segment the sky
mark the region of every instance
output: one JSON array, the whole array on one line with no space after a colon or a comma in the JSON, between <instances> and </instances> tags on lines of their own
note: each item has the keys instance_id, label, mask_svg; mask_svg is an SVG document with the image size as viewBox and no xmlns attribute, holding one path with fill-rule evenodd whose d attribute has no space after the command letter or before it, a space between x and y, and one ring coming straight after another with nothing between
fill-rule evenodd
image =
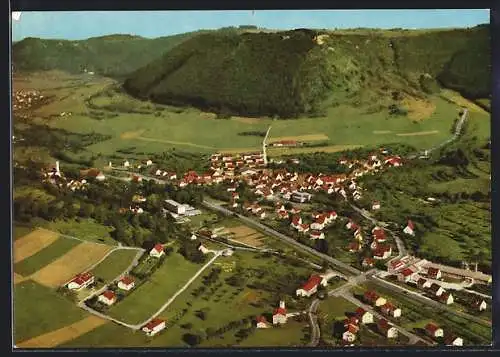
<instances>
[{"instance_id":1,"label":"sky","mask_svg":"<svg viewBox=\"0 0 500 357\"><path fill-rule=\"evenodd\" d=\"M359 27L372 28L424 28L469 27L489 22L489 9L469 9L453 10L284 10L208 11L121 11L23 12L12 21L12 37L14 42L27 37L34 37L76 40L112 34L132 34L150 38L194 31L201 29L215 29L228 26L251 25L271 29L316 28L355 28Z\"/></svg>"}]
</instances>

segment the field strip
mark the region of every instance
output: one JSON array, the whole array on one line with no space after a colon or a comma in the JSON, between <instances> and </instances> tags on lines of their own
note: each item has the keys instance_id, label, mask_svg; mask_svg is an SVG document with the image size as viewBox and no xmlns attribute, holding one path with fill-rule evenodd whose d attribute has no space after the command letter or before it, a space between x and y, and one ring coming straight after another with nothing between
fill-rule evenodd
<instances>
[{"instance_id":1,"label":"field strip","mask_svg":"<svg viewBox=\"0 0 500 357\"><path fill-rule=\"evenodd\" d=\"M215 150L216 148L208 146L196 144L189 142L183 142L158 139L139 136L134 138L134 139L146 141L155 142L165 143L170 144L188 146L196 147L200 148L211 149Z\"/></svg>"},{"instance_id":2,"label":"field strip","mask_svg":"<svg viewBox=\"0 0 500 357\"><path fill-rule=\"evenodd\" d=\"M318 134L311 134L303 135L291 136L273 137L269 138L269 142L272 143L278 141L290 140L299 141L318 141L329 140L328 136L322 133Z\"/></svg>"},{"instance_id":3,"label":"field strip","mask_svg":"<svg viewBox=\"0 0 500 357\"><path fill-rule=\"evenodd\" d=\"M262 123L262 119L257 118L243 117L232 117L231 120L246 124L257 124Z\"/></svg>"},{"instance_id":4,"label":"field strip","mask_svg":"<svg viewBox=\"0 0 500 357\"><path fill-rule=\"evenodd\" d=\"M84 271L102 259L113 247L100 245L88 242L85 242L75 247L62 256L38 271L31 276L33 280L43 285L50 287L56 287L60 286L77 274Z\"/></svg>"},{"instance_id":5,"label":"field strip","mask_svg":"<svg viewBox=\"0 0 500 357\"><path fill-rule=\"evenodd\" d=\"M362 147L364 145L357 145L353 144L351 145L335 145L316 147L287 148L279 147L271 147L267 149L269 154L275 155L277 156L299 154L303 153L326 152L338 152L342 151L351 150Z\"/></svg>"},{"instance_id":6,"label":"field strip","mask_svg":"<svg viewBox=\"0 0 500 357\"><path fill-rule=\"evenodd\" d=\"M19 274L15 273L14 273L13 277L14 285L17 284L18 284L30 278L27 277L24 277Z\"/></svg>"},{"instance_id":7,"label":"field strip","mask_svg":"<svg viewBox=\"0 0 500 357\"><path fill-rule=\"evenodd\" d=\"M13 252L14 258L14 263L21 261L37 253L41 250L48 246L58 239L59 233L41 229L38 229L20 238L14 242Z\"/></svg>"},{"instance_id":8,"label":"field strip","mask_svg":"<svg viewBox=\"0 0 500 357\"><path fill-rule=\"evenodd\" d=\"M388 134L393 132L389 130L376 130L372 132L374 133L372 134Z\"/></svg>"},{"instance_id":9,"label":"field strip","mask_svg":"<svg viewBox=\"0 0 500 357\"><path fill-rule=\"evenodd\" d=\"M16 345L16 347L25 348L48 348L55 347L68 341L72 340L101 326L109 322L107 320L94 316L89 316L84 319L70 325L64 327L33 338L22 342Z\"/></svg>"},{"instance_id":10,"label":"field strip","mask_svg":"<svg viewBox=\"0 0 500 357\"><path fill-rule=\"evenodd\" d=\"M426 131L407 133L403 133L395 134L398 136L420 136L438 134L439 132L438 130L434 130L432 131Z\"/></svg>"},{"instance_id":11,"label":"field strip","mask_svg":"<svg viewBox=\"0 0 500 357\"><path fill-rule=\"evenodd\" d=\"M258 147L238 148L228 148L219 150L216 152L223 154L233 154L254 152L262 150L262 147L260 146Z\"/></svg>"},{"instance_id":12,"label":"field strip","mask_svg":"<svg viewBox=\"0 0 500 357\"><path fill-rule=\"evenodd\" d=\"M147 131L145 129L141 129L141 130L125 132L123 132L120 136L121 139L133 139L139 137L144 133Z\"/></svg>"}]
</instances>

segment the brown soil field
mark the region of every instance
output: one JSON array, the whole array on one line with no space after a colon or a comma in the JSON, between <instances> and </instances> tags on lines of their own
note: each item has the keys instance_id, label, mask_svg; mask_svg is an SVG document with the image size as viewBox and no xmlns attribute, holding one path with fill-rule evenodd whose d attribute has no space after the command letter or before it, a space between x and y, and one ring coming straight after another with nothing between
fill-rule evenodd
<instances>
[{"instance_id":1,"label":"brown soil field","mask_svg":"<svg viewBox=\"0 0 500 357\"><path fill-rule=\"evenodd\" d=\"M57 287L62 285L68 281L77 274L83 272L93 264L97 262L105 256L107 252L114 247L89 242L85 242L73 248L64 255L38 271L31 276L31 279L43 285L50 287Z\"/></svg>"},{"instance_id":2,"label":"brown soil field","mask_svg":"<svg viewBox=\"0 0 500 357\"><path fill-rule=\"evenodd\" d=\"M405 133L395 134L398 136L420 136L431 135L439 133L439 131L435 130L431 131L425 131L409 133Z\"/></svg>"},{"instance_id":3,"label":"brown soil field","mask_svg":"<svg viewBox=\"0 0 500 357\"><path fill-rule=\"evenodd\" d=\"M306 135L290 136L277 137L273 137L269 139L270 143L278 141L288 140L292 140L305 142L312 141L319 141L328 140L329 138L328 136L322 133L318 134L310 134Z\"/></svg>"},{"instance_id":4,"label":"brown soil field","mask_svg":"<svg viewBox=\"0 0 500 357\"><path fill-rule=\"evenodd\" d=\"M94 316L89 316L89 317L67 326L33 338L17 344L17 347L26 348L52 348L78 337L108 322L107 320Z\"/></svg>"},{"instance_id":5,"label":"brown soil field","mask_svg":"<svg viewBox=\"0 0 500 357\"><path fill-rule=\"evenodd\" d=\"M257 231L252 228L242 225L234 227L227 227L225 230L226 232L233 233L235 238L245 236L256 233L258 233Z\"/></svg>"},{"instance_id":6,"label":"brown soil field","mask_svg":"<svg viewBox=\"0 0 500 357\"><path fill-rule=\"evenodd\" d=\"M406 98L403 100L403 104L408 110L408 118L414 120L423 120L428 118L434 113L435 109L435 105L431 102L419 99L413 98Z\"/></svg>"},{"instance_id":7,"label":"brown soil field","mask_svg":"<svg viewBox=\"0 0 500 357\"><path fill-rule=\"evenodd\" d=\"M264 245L263 241L261 240L265 237L259 233L253 233L253 234L242 236L233 237L232 239L236 240L236 241L255 247L260 247Z\"/></svg>"},{"instance_id":8,"label":"brown soil field","mask_svg":"<svg viewBox=\"0 0 500 357\"><path fill-rule=\"evenodd\" d=\"M21 261L35 254L44 248L48 246L58 239L59 235L58 233L50 231L43 229L38 229L32 232L31 232L25 236L18 239L14 242L13 251L14 263Z\"/></svg>"}]
</instances>

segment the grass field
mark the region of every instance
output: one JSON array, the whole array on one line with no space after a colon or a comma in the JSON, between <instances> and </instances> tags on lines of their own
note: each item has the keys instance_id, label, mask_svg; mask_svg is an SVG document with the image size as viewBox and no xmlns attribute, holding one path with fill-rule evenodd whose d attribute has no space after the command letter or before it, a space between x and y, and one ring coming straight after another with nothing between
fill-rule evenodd
<instances>
[{"instance_id":1,"label":"grass field","mask_svg":"<svg viewBox=\"0 0 500 357\"><path fill-rule=\"evenodd\" d=\"M58 258L63 255L82 242L80 241L61 237L35 254L15 264L14 265L14 272L15 272L23 276L29 276Z\"/></svg>"},{"instance_id":2,"label":"grass field","mask_svg":"<svg viewBox=\"0 0 500 357\"><path fill-rule=\"evenodd\" d=\"M70 250L65 254L44 267L32 275L33 280L43 285L54 288L62 285L68 281L77 274L81 273L104 257L106 254L112 247L104 245L100 245L89 242L83 242Z\"/></svg>"},{"instance_id":3,"label":"grass field","mask_svg":"<svg viewBox=\"0 0 500 357\"><path fill-rule=\"evenodd\" d=\"M202 267L186 260L181 255L174 253L166 257L164 263L154 272L150 278L136 289L122 301L109 309L109 315L129 323L139 323L155 312L180 288Z\"/></svg>"},{"instance_id":4,"label":"grass field","mask_svg":"<svg viewBox=\"0 0 500 357\"><path fill-rule=\"evenodd\" d=\"M16 240L30 233L34 230L34 227L27 225L20 224L18 223L14 223L12 228L13 240Z\"/></svg>"},{"instance_id":5,"label":"grass field","mask_svg":"<svg viewBox=\"0 0 500 357\"><path fill-rule=\"evenodd\" d=\"M45 333L58 329L82 319L87 315L83 311L67 299L59 295L53 290L30 280L28 280L16 285L14 289L14 337L16 343L24 341Z\"/></svg>"},{"instance_id":6,"label":"grass field","mask_svg":"<svg viewBox=\"0 0 500 357\"><path fill-rule=\"evenodd\" d=\"M95 222L93 219L82 219L78 221L74 220L58 220L51 222L47 222L46 227L48 229L56 231L66 235L72 236L92 242L110 245L117 245L117 243L109 234L112 229Z\"/></svg>"},{"instance_id":7,"label":"grass field","mask_svg":"<svg viewBox=\"0 0 500 357\"><path fill-rule=\"evenodd\" d=\"M166 319L168 324L167 329L153 338L147 338L141 331L134 332L113 324L102 326L72 341L66 343L59 347L83 347L87 346L112 347L122 346L171 347L184 347L188 346L181 340L184 333L204 334L207 329L217 330L232 321L237 321L246 317L271 312L277 302L268 292L244 286L254 278L244 279L242 287L229 286L224 280L233 275L235 270L227 271L222 269L219 277L215 283L205 287L205 291L195 298L192 294L204 286L203 279L199 278L184 292L159 316ZM232 345L259 346L259 343L280 346L300 345L303 324L291 322L289 326L283 328L283 331L273 331L271 336L261 337L264 332L254 331L257 335L252 334L245 340L238 342L235 334L239 329L233 329L209 339L204 339L199 347L211 347ZM267 272L266 276L276 279L290 271L295 271L305 275L309 273L308 269L300 267L294 267L272 259L262 259L253 253L245 252L236 252L232 257L221 258L220 263L245 271L249 271L253 268L260 269ZM204 321L195 315L196 311L204 310L207 316ZM210 272L210 268L201 275L205 276ZM133 298L133 293L125 299Z\"/></svg>"},{"instance_id":8,"label":"grass field","mask_svg":"<svg viewBox=\"0 0 500 357\"><path fill-rule=\"evenodd\" d=\"M428 103L409 103L411 117L391 117L385 112L367 114L365 108L358 108L342 105L331 108L324 117L314 118L301 118L294 120L275 120L267 118L247 118L217 119L213 116L194 109L178 108L156 105L156 112L151 103L141 102L122 93L115 93L109 97L104 92L92 100L101 113L112 113L114 117L108 117L98 120L91 117L85 102L88 96L104 91L108 92L110 80L96 77L92 79L82 76L80 80L73 79L65 83L60 81L59 88L48 88L49 93L59 97L54 102L37 110L36 115L45 116L63 111L72 111L73 115L69 118L53 120L50 125L74 132L94 132L112 135L112 139L88 147L93 153L112 154L119 149L134 146L137 152L154 152L176 147L185 150L204 152L228 149L235 150L250 150L260 148L262 138L255 136L243 136L237 134L243 131L265 131L272 124L269 142L286 138L298 138L310 140L328 137L330 146L314 148L301 148L295 150L334 151L354 145L376 145L392 142L402 142L419 147L428 147L442 141L450 135L450 129L458 112L457 99L451 100L447 91L444 95L447 99L436 96ZM57 72L49 78L31 80L30 86L41 89L54 86L52 81L57 81ZM474 111L474 115L483 118L488 122L489 114L483 111ZM400 134L417 132L434 133L426 135L398 136ZM387 131L391 132L383 135L374 135L373 131ZM124 133L141 133L136 135L122 137ZM282 155L279 147L273 155ZM132 108L132 112L125 112L127 108ZM143 108L140 113L137 108Z\"/></svg>"},{"instance_id":9,"label":"grass field","mask_svg":"<svg viewBox=\"0 0 500 357\"><path fill-rule=\"evenodd\" d=\"M14 241L13 251L14 263L19 262L33 255L42 250L46 247L50 245L58 239L59 235L60 234L42 229L37 229L18 239Z\"/></svg>"},{"instance_id":10,"label":"grass field","mask_svg":"<svg viewBox=\"0 0 500 357\"><path fill-rule=\"evenodd\" d=\"M93 269L92 272L97 278L101 278L105 281L110 281L117 277L121 273L127 268L134 258L138 252L135 250L128 250L123 249L112 252L107 258Z\"/></svg>"},{"instance_id":11,"label":"grass field","mask_svg":"<svg viewBox=\"0 0 500 357\"><path fill-rule=\"evenodd\" d=\"M257 329L246 339L238 346L245 347L252 347L256 348L261 347L291 347L295 346L299 347L304 346L303 340L304 336L304 331L309 331L309 326L308 322L300 322L289 320L284 326L266 329Z\"/></svg>"}]
</instances>

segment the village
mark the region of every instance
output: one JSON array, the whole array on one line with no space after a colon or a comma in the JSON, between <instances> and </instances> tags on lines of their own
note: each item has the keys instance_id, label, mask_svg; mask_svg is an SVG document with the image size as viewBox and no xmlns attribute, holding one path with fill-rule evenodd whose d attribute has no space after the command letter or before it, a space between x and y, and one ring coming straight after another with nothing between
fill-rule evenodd
<instances>
[{"instance_id":1,"label":"village","mask_svg":"<svg viewBox=\"0 0 500 357\"><path fill-rule=\"evenodd\" d=\"M318 211L310 204L315 194L320 192L329 196L334 201L357 203L363 196L363 187L357 181L361 176L379 174L385 170L403 165L404 161L400 156L392 155L382 148L363 159L340 159L338 164L346 167L348 173L335 175L298 173L282 168L269 170L265 153L253 153L234 155L213 154L209 158L210 170L200 174L193 170L180 174L167 168L157 166L152 160L136 163L126 161L116 165L110 162L106 168L81 170L79 179L66 180L58 162L44 171L42 180L63 189L83 190L90 184L117 178L140 185L143 181L152 180L158 183L169 183L183 189L190 185L195 187L218 186L226 199L220 205L221 209L240 214L272 228L281 225L281 231L299 241L304 238L311 243L328 239L328 227L341 226L351 238L342 249L349 254L356 255L362 269L374 279L382 280L407 294L408 289L423 298L448 306L458 301L471 313L484 311L489 308L489 300L467 289L477 282L491 285L491 276L484 273L442 266L401 253L394 235L379 225L363 224L363 217L342 217L334 210ZM397 339L401 328L395 326L389 321L397 321L405 311L373 291L366 291L358 309L343 321L345 330L341 335L340 344L352 347L362 326L372 326L374 331L389 340ZM68 290L78 292L90 288L90 294L82 300L87 310L100 315L105 314L106 308L124 299L135 286L136 278L129 274L122 275L112 288L102 287L98 290L93 289L95 282L91 272L82 272L65 285ZM324 299L329 280L333 277L350 280L343 275L330 270L322 274L313 273L307 281L296 289L295 299L317 298ZM307 315L306 311L288 312L284 299L279 301L272 314L255 316L255 327L259 329L286 324L288 320ZM425 334L415 337L429 344L442 343L451 346L463 346L463 338L452 331L445 331L432 321L425 326ZM169 199L164 202L163 214L172 216L179 224L189 222L191 218L203 214L203 210ZM140 328L147 336L154 336L169 325L165 320L154 317L142 326L133 326L119 322L131 328ZM227 236L203 227L192 232L192 240L199 239L227 243ZM128 211L137 215L144 213L146 198L138 191L128 207L121 208L120 212ZM400 236L413 236L418 228L409 216L407 222L400 222ZM218 251L208 249L201 241L197 248L204 254L214 253L214 258L233 255L233 249ZM165 259L162 244L156 244L149 253L149 259ZM368 304L384 317L375 319L372 313L363 309L361 304ZM373 212L379 210L383 202L376 200L366 209ZM242 187L257 199L242 200ZM299 159L291 159L289 163L299 164Z\"/></svg>"}]
</instances>

